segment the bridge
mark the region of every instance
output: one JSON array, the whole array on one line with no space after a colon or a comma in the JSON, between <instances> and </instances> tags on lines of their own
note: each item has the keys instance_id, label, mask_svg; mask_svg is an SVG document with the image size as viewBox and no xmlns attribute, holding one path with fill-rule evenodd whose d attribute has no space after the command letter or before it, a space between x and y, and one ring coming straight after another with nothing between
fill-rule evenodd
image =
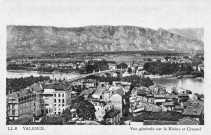
<instances>
[{"instance_id":1,"label":"bridge","mask_svg":"<svg viewBox=\"0 0 211 135\"><path fill-rule=\"evenodd\" d=\"M68 80L68 82L73 82L78 80L83 79L91 75L98 75L106 73L110 73L115 72L122 73L122 72L127 70L125 69L114 69L112 70L107 70L96 72L91 73L87 74L83 74L79 76Z\"/></svg>"}]
</instances>

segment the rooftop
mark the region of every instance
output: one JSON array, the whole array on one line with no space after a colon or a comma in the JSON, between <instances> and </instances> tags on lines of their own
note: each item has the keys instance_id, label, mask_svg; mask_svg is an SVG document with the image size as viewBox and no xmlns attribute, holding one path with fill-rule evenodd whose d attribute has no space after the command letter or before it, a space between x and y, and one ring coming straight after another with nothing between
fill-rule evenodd
<instances>
[{"instance_id":1,"label":"rooftop","mask_svg":"<svg viewBox=\"0 0 211 135\"><path fill-rule=\"evenodd\" d=\"M153 120L144 120L143 126L144 125L177 125L177 121L167 121Z\"/></svg>"},{"instance_id":2,"label":"rooftop","mask_svg":"<svg viewBox=\"0 0 211 135\"><path fill-rule=\"evenodd\" d=\"M111 109L110 111L106 112L105 116L103 117L108 118L112 118L116 116L116 115L120 113L120 111L115 109Z\"/></svg>"},{"instance_id":3,"label":"rooftop","mask_svg":"<svg viewBox=\"0 0 211 135\"><path fill-rule=\"evenodd\" d=\"M194 116L198 115L196 116L201 115L202 111L204 106L199 104L200 103L196 103L192 104L191 106L189 106L186 108L185 109L183 113L183 115L196 115Z\"/></svg>"},{"instance_id":4,"label":"rooftop","mask_svg":"<svg viewBox=\"0 0 211 135\"><path fill-rule=\"evenodd\" d=\"M174 103L172 102L164 102L164 106L174 106Z\"/></svg>"},{"instance_id":5,"label":"rooftop","mask_svg":"<svg viewBox=\"0 0 211 135\"><path fill-rule=\"evenodd\" d=\"M60 84L43 84L43 89L49 89L62 90L67 90L69 86L70 85Z\"/></svg>"},{"instance_id":6,"label":"rooftop","mask_svg":"<svg viewBox=\"0 0 211 135\"><path fill-rule=\"evenodd\" d=\"M106 89L107 88L99 88L101 89L96 89L92 96L95 97L101 96L102 94Z\"/></svg>"},{"instance_id":7,"label":"rooftop","mask_svg":"<svg viewBox=\"0 0 211 135\"><path fill-rule=\"evenodd\" d=\"M193 118L189 117L183 117L183 118L179 120L178 125L199 125L200 122L197 120Z\"/></svg>"},{"instance_id":8,"label":"rooftop","mask_svg":"<svg viewBox=\"0 0 211 135\"><path fill-rule=\"evenodd\" d=\"M91 88L90 89L86 89L81 92L81 95L87 94L88 95L92 94L95 90Z\"/></svg>"}]
</instances>

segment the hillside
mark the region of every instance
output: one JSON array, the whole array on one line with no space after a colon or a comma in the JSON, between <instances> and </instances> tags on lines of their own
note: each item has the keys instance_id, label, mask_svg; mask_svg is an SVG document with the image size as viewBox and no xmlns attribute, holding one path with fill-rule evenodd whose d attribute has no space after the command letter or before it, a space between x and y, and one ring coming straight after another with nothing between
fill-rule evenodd
<instances>
[{"instance_id":1,"label":"hillside","mask_svg":"<svg viewBox=\"0 0 211 135\"><path fill-rule=\"evenodd\" d=\"M174 28L172 29L168 29L168 31L173 32L171 33L177 34L190 39L195 39L199 40L204 41L204 29L202 28L184 28L178 29Z\"/></svg>"},{"instance_id":2,"label":"hillside","mask_svg":"<svg viewBox=\"0 0 211 135\"><path fill-rule=\"evenodd\" d=\"M190 39L177 34L174 34L168 31L161 28L157 30L146 28L131 26L90 26L74 28L63 28L47 26L7 26L7 55L31 54L48 53L60 53L83 52L94 52L125 51L148 51L146 50L155 51L169 51L190 52L194 52L199 50L203 50L204 46L203 41L195 39Z\"/></svg>"}]
</instances>

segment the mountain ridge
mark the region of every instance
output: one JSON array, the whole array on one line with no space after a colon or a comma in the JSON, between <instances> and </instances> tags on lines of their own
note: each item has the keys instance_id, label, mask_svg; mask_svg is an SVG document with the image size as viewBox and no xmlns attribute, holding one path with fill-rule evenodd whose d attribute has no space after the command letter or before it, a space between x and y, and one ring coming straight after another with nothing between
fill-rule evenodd
<instances>
[{"instance_id":1,"label":"mountain ridge","mask_svg":"<svg viewBox=\"0 0 211 135\"><path fill-rule=\"evenodd\" d=\"M203 50L204 46L204 42L198 39L190 39L179 34L176 34L162 28L155 30L150 28L146 28L135 26L125 26L95 25L80 27L71 27L67 28L65 27L43 26L27 26L21 25L17 26L13 25L7 25L7 54L12 55L44 53L55 53L90 52L130 51L171 51L192 52L199 51Z\"/></svg>"}]
</instances>

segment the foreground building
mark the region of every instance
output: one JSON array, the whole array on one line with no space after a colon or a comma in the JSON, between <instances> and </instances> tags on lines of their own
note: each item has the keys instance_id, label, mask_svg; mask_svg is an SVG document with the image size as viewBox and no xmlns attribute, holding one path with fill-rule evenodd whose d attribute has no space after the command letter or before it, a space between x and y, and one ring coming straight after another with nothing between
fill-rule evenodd
<instances>
[{"instance_id":1,"label":"foreground building","mask_svg":"<svg viewBox=\"0 0 211 135\"><path fill-rule=\"evenodd\" d=\"M7 116L8 120L14 120L18 119L19 114L18 107L19 109L18 102L18 94L15 92L10 94L7 96Z\"/></svg>"}]
</instances>

